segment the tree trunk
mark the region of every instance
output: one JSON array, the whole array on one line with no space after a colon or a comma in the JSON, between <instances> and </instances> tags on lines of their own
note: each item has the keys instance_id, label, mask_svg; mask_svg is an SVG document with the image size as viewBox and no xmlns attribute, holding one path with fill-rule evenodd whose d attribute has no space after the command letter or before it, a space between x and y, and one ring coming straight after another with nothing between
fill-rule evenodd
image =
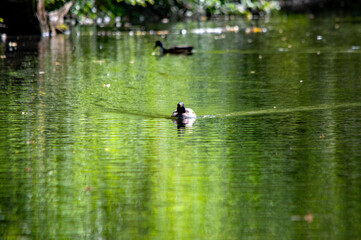
<instances>
[{"instance_id":1,"label":"tree trunk","mask_svg":"<svg viewBox=\"0 0 361 240\"><path fill-rule=\"evenodd\" d=\"M44 0L38 0L37 9L36 15L39 21L41 32L42 36L49 36L49 28L47 16L47 12L45 9L45 7Z\"/></svg>"},{"instance_id":2,"label":"tree trunk","mask_svg":"<svg viewBox=\"0 0 361 240\"><path fill-rule=\"evenodd\" d=\"M64 24L64 16L68 13L70 9L73 4L73 1L67 2L64 6L59 9L49 12L49 17L50 25L53 36L56 35L56 30L58 26L59 25Z\"/></svg>"}]
</instances>

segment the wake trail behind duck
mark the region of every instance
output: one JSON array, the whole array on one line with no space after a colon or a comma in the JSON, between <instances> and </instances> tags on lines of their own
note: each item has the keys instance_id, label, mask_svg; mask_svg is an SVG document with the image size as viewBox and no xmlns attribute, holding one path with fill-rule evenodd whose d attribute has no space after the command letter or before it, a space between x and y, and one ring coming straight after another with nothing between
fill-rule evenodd
<instances>
[{"instance_id":1,"label":"wake trail behind duck","mask_svg":"<svg viewBox=\"0 0 361 240\"><path fill-rule=\"evenodd\" d=\"M242 111L224 114L206 115L205 115L200 118L210 118L223 117L244 116L251 116L269 114L280 114L284 113L301 112L311 111L324 110L328 110L340 108L348 108L361 107L361 103L343 103L339 104L324 104L312 106L303 106L295 108L291 108L279 109L276 107L274 107L270 109L259 110L253 111Z\"/></svg>"}]
</instances>

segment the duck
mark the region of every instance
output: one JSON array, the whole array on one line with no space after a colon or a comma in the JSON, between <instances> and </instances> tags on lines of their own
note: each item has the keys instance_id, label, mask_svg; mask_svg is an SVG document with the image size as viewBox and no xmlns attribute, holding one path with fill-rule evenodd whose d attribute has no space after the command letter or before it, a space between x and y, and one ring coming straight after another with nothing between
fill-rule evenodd
<instances>
[{"instance_id":1,"label":"duck","mask_svg":"<svg viewBox=\"0 0 361 240\"><path fill-rule=\"evenodd\" d=\"M196 115L194 111L190 108L185 108L185 107L183 102L179 102L177 105L177 109L172 113L171 118L185 119L186 118L196 118Z\"/></svg>"},{"instance_id":2,"label":"duck","mask_svg":"<svg viewBox=\"0 0 361 240\"><path fill-rule=\"evenodd\" d=\"M161 49L161 53L164 54L170 53L171 54L192 54L192 52L193 46L180 45L169 48L165 48L162 42L160 41L156 41L156 43L154 49L158 47L162 48Z\"/></svg>"}]
</instances>

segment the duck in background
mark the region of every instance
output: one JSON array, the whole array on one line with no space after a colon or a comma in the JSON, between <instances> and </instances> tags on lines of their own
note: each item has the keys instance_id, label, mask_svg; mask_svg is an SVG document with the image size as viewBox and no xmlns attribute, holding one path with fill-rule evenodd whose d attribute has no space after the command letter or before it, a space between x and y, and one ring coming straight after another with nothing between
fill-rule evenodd
<instances>
[{"instance_id":1,"label":"duck in background","mask_svg":"<svg viewBox=\"0 0 361 240\"><path fill-rule=\"evenodd\" d=\"M184 54L188 55L192 54L192 52L193 46L180 45L169 48L165 48L162 42L160 41L156 41L156 43L154 49L158 47L162 48L161 49L161 54L168 54L166 53L173 54Z\"/></svg>"}]
</instances>

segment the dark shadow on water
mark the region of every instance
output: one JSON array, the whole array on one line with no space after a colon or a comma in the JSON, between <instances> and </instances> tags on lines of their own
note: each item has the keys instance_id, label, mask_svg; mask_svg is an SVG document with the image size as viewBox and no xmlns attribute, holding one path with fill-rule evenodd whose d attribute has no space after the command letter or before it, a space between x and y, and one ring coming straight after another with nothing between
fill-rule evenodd
<instances>
[{"instance_id":1,"label":"dark shadow on water","mask_svg":"<svg viewBox=\"0 0 361 240\"><path fill-rule=\"evenodd\" d=\"M140 112L131 112L119 107L107 107L103 105L98 103L94 103L95 106L99 107L108 112L112 112L115 113L128 115L141 117L144 118L156 118L167 119L171 119L171 117L170 116L162 115L158 115L150 113Z\"/></svg>"},{"instance_id":2,"label":"dark shadow on water","mask_svg":"<svg viewBox=\"0 0 361 240\"><path fill-rule=\"evenodd\" d=\"M157 59L160 59L166 56L192 56L193 54L193 52L189 53L179 53L175 54L165 53L166 54L160 53L154 54L154 51L153 54Z\"/></svg>"}]
</instances>

